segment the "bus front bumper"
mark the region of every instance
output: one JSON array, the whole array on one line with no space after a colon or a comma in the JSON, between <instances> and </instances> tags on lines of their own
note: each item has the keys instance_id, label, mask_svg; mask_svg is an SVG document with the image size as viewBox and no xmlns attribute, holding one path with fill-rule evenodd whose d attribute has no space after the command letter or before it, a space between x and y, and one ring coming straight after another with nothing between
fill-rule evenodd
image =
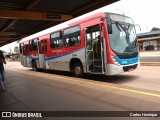
<instances>
[{"instance_id":1,"label":"bus front bumper","mask_svg":"<svg viewBox=\"0 0 160 120\"><path fill-rule=\"evenodd\" d=\"M123 65L111 64L106 64L106 69L107 67L106 71L106 75L113 75L121 73L126 72L132 71L140 67L140 62L138 62L136 63L127 65Z\"/></svg>"}]
</instances>

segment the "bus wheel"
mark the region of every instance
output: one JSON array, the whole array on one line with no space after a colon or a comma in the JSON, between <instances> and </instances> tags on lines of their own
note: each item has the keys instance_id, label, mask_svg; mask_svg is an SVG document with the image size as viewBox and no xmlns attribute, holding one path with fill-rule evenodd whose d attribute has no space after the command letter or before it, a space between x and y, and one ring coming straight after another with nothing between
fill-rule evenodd
<instances>
[{"instance_id":1,"label":"bus wheel","mask_svg":"<svg viewBox=\"0 0 160 120\"><path fill-rule=\"evenodd\" d=\"M36 61L33 61L32 63L32 67L33 71L37 71L37 66Z\"/></svg>"},{"instance_id":2,"label":"bus wheel","mask_svg":"<svg viewBox=\"0 0 160 120\"><path fill-rule=\"evenodd\" d=\"M83 68L81 64L82 63L78 63L78 62L74 64L73 67L73 72L74 76L79 77L80 77L80 78L84 76Z\"/></svg>"}]
</instances>

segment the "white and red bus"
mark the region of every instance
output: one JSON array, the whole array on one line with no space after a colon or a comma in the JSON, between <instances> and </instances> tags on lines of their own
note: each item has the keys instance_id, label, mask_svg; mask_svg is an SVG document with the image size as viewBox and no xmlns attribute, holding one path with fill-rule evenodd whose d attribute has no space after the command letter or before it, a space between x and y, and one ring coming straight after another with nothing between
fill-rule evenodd
<instances>
[{"instance_id":1,"label":"white and red bus","mask_svg":"<svg viewBox=\"0 0 160 120\"><path fill-rule=\"evenodd\" d=\"M48 30L45 30L45 34L40 34L36 36L32 37L25 38L24 37L25 41L20 43L20 57L22 65L26 67L30 67L35 70L40 69L47 69L63 71L68 71L73 72L74 75L78 77L82 77L84 73L112 75L118 74L124 72L131 71L139 67L140 62L139 59L139 55L137 39L136 35L135 26L132 19L126 16L112 13L101 12L78 20L73 20L69 22L64 26L59 25L59 27L53 27Z\"/></svg>"}]
</instances>

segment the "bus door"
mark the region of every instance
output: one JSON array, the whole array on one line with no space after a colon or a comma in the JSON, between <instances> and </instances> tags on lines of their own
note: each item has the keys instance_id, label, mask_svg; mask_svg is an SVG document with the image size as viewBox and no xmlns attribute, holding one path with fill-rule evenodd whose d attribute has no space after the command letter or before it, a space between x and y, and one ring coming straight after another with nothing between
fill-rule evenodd
<instances>
[{"instance_id":1,"label":"bus door","mask_svg":"<svg viewBox=\"0 0 160 120\"><path fill-rule=\"evenodd\" d=\"M29 54L29 46L28 43L25 47L26 51L26 61L27 67L31 67L29 63L29 56L28 58Z\"/></svg>"},{"instance_id":2,"label":"bus door","mask_svg":"<svg viewBox=\"0 0 160 120\"><path fill-rule=\"evenodd\" d=\"M26 45L24 43L23 50L23 66L25 67L29 66L27 64L27 54Z\"/></svg>"},{"instance_id":3,"label":"bus door","mask_svg":"<svg viewBox=\"0 0 160 120\"><path fill-rule=\"evenodd\" d=\"M39 41L38 42L38 49L39 47L38 51L39 63L39 68L46 68L45 59L45 55L47 52L47 40L41 40Z\"/></svg>"},{"instance_id":4,"label":"bus door","mask_svg":"<svg viewBox=\"0 0 160 120\"><path fill-rule=\"evenodd\" d=\"M103 24L101 23L96 25L90 26L85 28L85 35L86 51L86 62L87 66L86 71L89 72L93 72L103 74L105 73L104 56L104 49L103 32Z\"/></svg>"},{"instance_id":5,"label":"bus door","mask_svg":"<svg viewBox=\"0 0 160 120\"><path fill-rule=\"evenodd\" d=\"M21 65L24 65L23 58L23 54L24 48L23 50L24 44L25 43L20 43L19 47L20 49L20 57Z\"/></svg>"}]
</instances>

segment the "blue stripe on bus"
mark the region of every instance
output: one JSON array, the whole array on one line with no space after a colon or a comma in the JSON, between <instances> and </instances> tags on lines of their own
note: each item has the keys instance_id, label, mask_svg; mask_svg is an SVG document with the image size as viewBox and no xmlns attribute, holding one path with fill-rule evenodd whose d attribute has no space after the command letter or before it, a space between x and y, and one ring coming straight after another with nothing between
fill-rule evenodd
<instances>
[{"instance_id":1,"label":"blue stripe on bus","mask_svg":"<svg viewBox=\"0 0 160 120\"><path fill-rule=\"evenodd\" d=\"M138 61L139 56L138 56L134 58L125 59L121 59L117 56L116 55L116 59L120 64L121 65L125 65L137 63Z\"/></svg>"},{"instance_id":2,"label":"blue stripe on bus","mask_svg":"<svg viewBox=\"0 0 160 120\"><path fill-rule=\"evenodd\" d=\"M85 48L81 48L81 49L71 52L69 52L69 53L57 56L56 56L45 58L45 62L46 61L54 59L68 55L74 53L83 49Z\"/></svg>"}]
</instances>

